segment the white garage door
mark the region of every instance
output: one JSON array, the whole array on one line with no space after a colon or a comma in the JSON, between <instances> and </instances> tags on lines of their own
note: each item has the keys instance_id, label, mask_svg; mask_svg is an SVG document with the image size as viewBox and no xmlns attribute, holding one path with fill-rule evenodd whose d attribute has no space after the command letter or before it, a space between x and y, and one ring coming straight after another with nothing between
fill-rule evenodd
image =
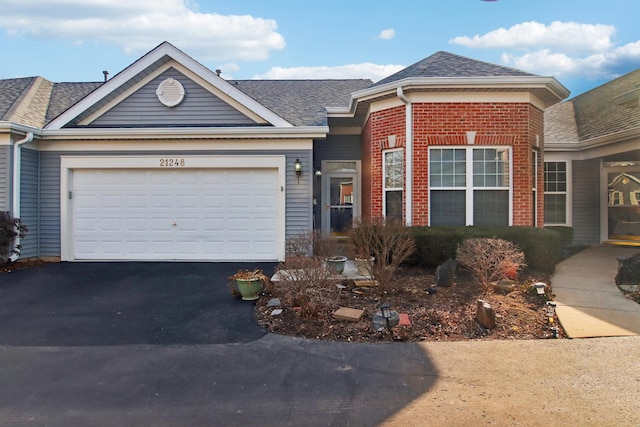
<instances>
[{"instance_id":1,"label":"white garage door","mask_svg":"<svg viewBox=\"0 0 640 427\"><path fill-rule=\"evenodd\" d=\"M72 194L73 218L73 258L81 260L276 260L279 237L277 228L278 200L277 169L221 169L131 170L75 170L73 174Z\"/></svg>"}]
</instances>

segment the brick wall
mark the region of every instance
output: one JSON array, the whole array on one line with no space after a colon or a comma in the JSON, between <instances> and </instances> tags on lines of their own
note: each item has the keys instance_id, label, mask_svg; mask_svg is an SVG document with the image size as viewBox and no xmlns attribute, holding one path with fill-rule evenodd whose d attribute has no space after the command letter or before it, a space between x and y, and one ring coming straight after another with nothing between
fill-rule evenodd
<instances>
[{"instance_id":1,"label":"brick wall","mask_svg":"<svg viewBox=\"0 0 640 427\"><path fill-rule=\"evenodd\" d=\"M538 159L537 225L543 224L543 160L542 156L543 142L543 112L528 103L413 103L414 134L413 138L414 154L413 225L428 225L428 147L436 145L467 145L466 132L476 131L475 146L492 145L512 145L513 167L513 225L533 225L532 170L532 152L538 134L540 149ZM368 216L382 216L382 150L389 135L396 135L404 146L405 130L405 106L400 106L371 114L366 127L363 142L363 169L369 163L371 170L363 174L363 215Z\"/></svg>"}]
</instances>

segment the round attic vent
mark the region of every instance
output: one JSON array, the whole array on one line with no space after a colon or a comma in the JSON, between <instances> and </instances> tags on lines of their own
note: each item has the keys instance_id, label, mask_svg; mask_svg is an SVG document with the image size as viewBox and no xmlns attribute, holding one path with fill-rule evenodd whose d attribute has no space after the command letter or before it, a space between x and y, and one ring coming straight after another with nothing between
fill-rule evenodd
<instances>
[{"instance_id":1,"label":"round attic vent","mask_svg":"<svg viewBox=\"0 0 640 427\"><path fill-rule=\"evenodd\" d=\"M181 103L184 98L185 94L184 88L180 82L172 78L168 78L161 82L156 90L156 94L158 98L161 103L168 107L173 107Z\"/></svg>"}]
</instances>

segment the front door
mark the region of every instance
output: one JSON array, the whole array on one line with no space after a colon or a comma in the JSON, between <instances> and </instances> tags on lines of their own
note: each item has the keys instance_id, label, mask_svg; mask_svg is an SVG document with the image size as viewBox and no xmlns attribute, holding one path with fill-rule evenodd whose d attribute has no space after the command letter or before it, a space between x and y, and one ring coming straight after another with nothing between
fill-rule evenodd
<instances>
[{"instance_id":1,"label":"front door","mask_svg":"<svg viewBox=\"0 0 640 427\"><path fill-rule=\"evenodd\" d=\"M607 180L607 207L608 229L607 238L611 241L640 241L640 167L636 166L634 167L626 167L606 168L605 172Z\"/></svg>"},{"instance_id":2,"label":"front door","mask_svg":"<svg viewBox=\"0 0 640 427\"><path fill-rule=\"evenodd\" d=\"M346 234L350 228L354 218L358 217L360 213L360 191L358 162L354 161L339 162L329 161L323 162L322 187L322 231L333 236L342 236Z\"/></svg>"}]
</instances>

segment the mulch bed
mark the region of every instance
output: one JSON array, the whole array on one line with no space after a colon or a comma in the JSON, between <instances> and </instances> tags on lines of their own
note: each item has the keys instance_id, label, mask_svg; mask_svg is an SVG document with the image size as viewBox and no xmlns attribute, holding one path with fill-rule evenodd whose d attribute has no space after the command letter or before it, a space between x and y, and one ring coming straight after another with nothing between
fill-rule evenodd
<instances>
[{"instance_id":1,"label":"mulch bed","mask_svg":"<svg viewBox=\"0 0 640 427\"><path fill-rule=\"evenodd\" d=\"M259 322L270 332L314 339L333 341L374 342L406 341L410 342L429 341L449 341L506 339L545 339L553 337L551 327L557 327L557 338L565 336L554 315L552 324L546 314L546 302L550 300L549 287L546 294L540 297L532 288L532 284L538 281L548 281L532 278L521 280L515 290L506 294L484 289L466 272L460 272L454 285L450 287L437 287L435 294L426 292L434 282L434 271L414 268L402 268L398 272L389 291L381 294L375 287L367 288L357 287L353 281L344 279L320 289L293 290L282 283L274 283L270 291L266 291L256 304L256 315ZM409 315L410 325L401 325L380 331L371 325L373 317L383 303L390 304L392 310ZM489 330L476 323L477 303L479 299L488 302L496 313L496 327ZM361 320L356 322L335 319L333 313L341 307L365 310ZM266 306L272 298L280 298L282 313L276 316L271 315L275 307Z\"/></svg>"}]
</instances>

